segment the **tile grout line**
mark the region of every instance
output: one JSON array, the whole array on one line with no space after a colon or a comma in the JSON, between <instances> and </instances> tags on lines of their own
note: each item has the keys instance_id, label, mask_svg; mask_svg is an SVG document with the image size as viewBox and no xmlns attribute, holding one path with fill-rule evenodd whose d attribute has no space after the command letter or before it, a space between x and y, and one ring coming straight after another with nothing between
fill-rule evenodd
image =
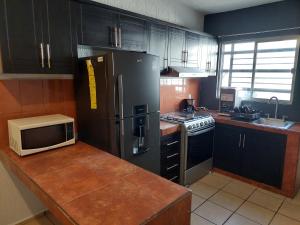
<instances>
[{"instance_id":1,"label":"tile grout line","mask_svg":"<svg viewBox=\"0 0 300 225\"><path fill-rule=\"evenodd\" d=\"M256 221L255 221L249 218L239 214L239 213L236 212L249 200L249 199L255 192L257 189L256 187L246 199L242 199L244 200L242 203L230 216L223 224L225 224L234 214L238 214L238 215L243 217L247 219L256 223L258 222ZM229 192L224 191L227 193ZM258 224L260 224L259 222Z\"/></svg>"},{"instance_id":2,"label":"tile grout line","mask_svg":"<svg viewBox=\"0 0 300 225\"><path fill-rule=\"evenodd\" d=\"M270 225L273 221L276 215L279 214L279 211L282 206L283 205L285 200L284 199L278 208L275 212L275 213L268 224Z\"/></svg>"}]
</instances>

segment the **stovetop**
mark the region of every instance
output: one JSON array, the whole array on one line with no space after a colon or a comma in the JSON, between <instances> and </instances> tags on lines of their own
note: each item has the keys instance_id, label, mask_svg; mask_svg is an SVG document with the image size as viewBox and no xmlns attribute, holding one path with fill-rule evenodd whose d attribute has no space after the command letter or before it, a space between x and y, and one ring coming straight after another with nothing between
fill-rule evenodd
<instances>
[{"instance_id":1,"label":"stovetop","mask_svg":"<svg viewBox=\"0 0 300 225\"><path fill-rule=\"evenodd\" d=\"M172 113L161 114L160 118L162 119L160 120L170 121L176 123L182 123L197 120L210 117L210 114L202 112L189 113L185 112L170 112Z\"/></svg>"},{"instance_id":2,"label":"stovetop","mask_svg":"<svg viewBox=\"0 0 300 225\"><path fill-rule=\"evenodd\" d=\"M215 122L213 118L209 113L205 112L196 112L192 113L182 112L170 112L172 113L161 114L160 118L162 121L166 121L172 123L180 124L187 128L187 130L194 130L204 129L209 126L214 126Z\"/></svg>"}]
</instances>

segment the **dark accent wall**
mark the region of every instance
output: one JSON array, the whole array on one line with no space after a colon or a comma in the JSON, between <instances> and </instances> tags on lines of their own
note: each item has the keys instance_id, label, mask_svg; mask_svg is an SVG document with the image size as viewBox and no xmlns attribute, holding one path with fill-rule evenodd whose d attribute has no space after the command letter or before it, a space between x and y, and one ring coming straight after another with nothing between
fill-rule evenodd
<instances>
[{"instance_id":1,"label":"dark accent wall","mask_svg":"<svg viewBox=\"0 0 300 225\"><path fill-rule=\"evenodd\" d=\"M222 39L230 40L231 39L244 39L256 37L266 37L282 35L300 35L300 28L286 31L266 32L265 31L279 30L291 28L300 27L300 0L286 0L279 2L248 8L227 12L207 15L204 22L204 31L211 34L218 36L235 35L233 36L222 37ZM210 77L201 80L200 105L208 107L210 109L218 109L218 99L216 99L216 91L217 77ZM294 100L292 105L280 105L279 110L279 115L287 115L290 120L300 121L300 56L298 61L295 85ZM246 104L250 104L255 108L271 114L274 112L274 106L265 103L249 102L245 102ZM250 34L248 33L265 32L258 34Z\"/></svg>"}]
</instances>

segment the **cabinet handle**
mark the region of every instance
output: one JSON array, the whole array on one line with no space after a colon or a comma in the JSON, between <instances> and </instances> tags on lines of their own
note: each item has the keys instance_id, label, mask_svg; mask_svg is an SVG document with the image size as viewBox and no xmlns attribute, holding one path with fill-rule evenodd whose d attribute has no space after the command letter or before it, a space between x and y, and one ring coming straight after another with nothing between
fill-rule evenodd
<instances>
[{"instance_id":1,"label":"cabinet handle","mask_svg":"<svg viewBox=\"0 0 300 225\"><path fill-rule=\"evenodd\" d=\"M242 135L241 133L239 137L239 141L238 148L242 147L241 146L241 143Z\"/></svg>"},{"instance_id":2,"label":"cabinet handle","mask_svg":"<svg viewBox=\"0 0 300 225\"><path fill-rule=\"evenodd\" d=\"M167 156L167 159L173 158L174 157L180 154L178 153L177 153Z\"/></svg>"},{"instance_id":3,"label":"cabinet handle","mask_svg":"<svg viewBox=\"0 0 300 225\"><path fill-rule=\"evenodd\" d=\"M168 171L179 166L180 165L176 164L172 166L165 169Z\"/></svg>"},{"instance_id":4,"label":"cabinet handle","mask_svg":"<svg viewBox=\"0 0 300 225\"><path fill-rule=\"evenodd\" d=\"M185 63L185 51L182 51L182 63Z\"/></svg>"},{"instance_id":5,"label":"cabinet handle","mask_svg":"<svg viewBox=\"0 0 300 225\"><path fill-rule=\"evenodd\" d=\"M245 144L246 136L244 133L243 144L243 150L245 148Z\"/></svg>"},{"instance_id":6,"label":"cabinet handle","mask_svg":"<svg viewBox=\"0 0 300 225\"><path fill-rule=\"evenodd\" d=\"M167 146L169 146L179 143L179 141L173 141L175 142L168 143Z\"/></svg>"},{"instance_id":7,"label":"cabinet handle","mask_svg":"<svg viewBox=\"0 0 300 225\"><path fill-rule=\"evenodd\" d=\"M50 70L51 66L51 59L50 46L48 42L47 47L47 59L48 67Z\"/></svg>"},{"instance_id":8,"label":"cabinet handle","mask_svg":"<svg viewBox=\"0 0 300 225\"><path fill-rule=\"evenodd\" d=\"M114 33L115 41L114 45L115 43L115 47L118 47L118 30L116 26L114 28Z\"/></svg>"},{"instance_id":9,"label":"cabinet handle","mask_svg":"<svg viewBox=\"0 0 300 225\"><path fill-rule=\"evenodd\" d=\"M168 59L166 58L164 58L163 63L163 67L164 69L168 66L165 65L168 65ZM166 64L166 62L167 62L167 63Z\"/></svg>"},{"instance_id":10,"label":"cabinet handle","mask_svg":"<svg viewBox=\"0 0 300 225\"><path fill-rule=\"evenodd\" d=\"M175 176L172 178L168 180L173 181L177 179L178 177L179 176Z\"/></svg>"},{"instance_id":11,"label":"cabinet handle","mask_svg":"<svg viewBox=\"0 0 300 225\"><path fill-rule=\"evenodd\" d=\"M119 44L119 48L122 48L122 32L121 28L117 29L119 30L118 34Z\"/></svg>"},{"instance_id":12,"label":"cabinet handle","mask_svg":"<svg viewBox=\"0 0 300 225\"><path fill-rule=\"evenodd\" d=\"M44 47L43 43L40 43L40 47L41 61L41 67L44 68L45 66L45 64L44 59L45 61L44 54Z\"/></svg>"},{"instance_id":13,"label":"cabinet handle","mask_svg":"<svg viewBox=\"0 0 300 225\"><path fill-rule=\"evenodd\" d=\"M186 53L186 63L188 63L188 55L189 55L187 50Z\"/></svg>"}]
</instances>

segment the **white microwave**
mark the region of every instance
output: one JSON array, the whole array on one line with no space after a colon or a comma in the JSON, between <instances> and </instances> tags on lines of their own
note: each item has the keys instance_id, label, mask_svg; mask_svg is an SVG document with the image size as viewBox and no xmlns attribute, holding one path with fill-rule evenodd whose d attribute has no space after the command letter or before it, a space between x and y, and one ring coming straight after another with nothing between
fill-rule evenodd
<instances>
[{"instance_id":1,"label":"white microwave","mask_svg":"<svg viewBox=\"0 0 300 225\"><path fill-rule=\"evenodd\" d=\"M34 117L18 119L8 120L9 142L10 148L15 151L18 155L23 156L31 154L61 147L73 144L75 144L75 133L74 120L73 118L58 114L50 115Z\"/></svg>"}]
</instances>

